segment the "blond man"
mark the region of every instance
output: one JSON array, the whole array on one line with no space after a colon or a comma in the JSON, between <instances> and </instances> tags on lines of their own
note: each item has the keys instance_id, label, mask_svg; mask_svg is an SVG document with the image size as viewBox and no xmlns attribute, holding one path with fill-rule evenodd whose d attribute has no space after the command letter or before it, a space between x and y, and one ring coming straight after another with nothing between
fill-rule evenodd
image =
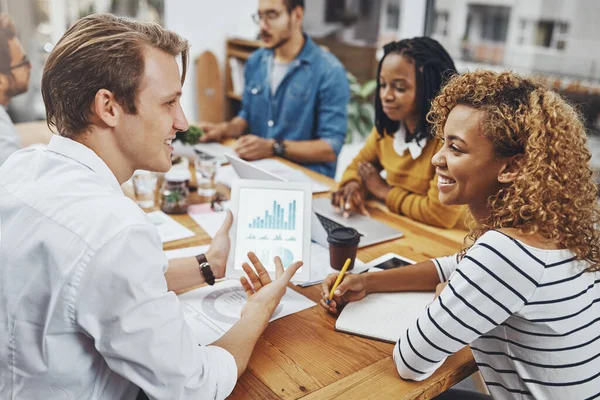
<instances>
[{"instance_id":1,"label":"blond man","mask_svg":"<svg viewBox=\"0 0 600 400\"><path fill-rule=\"evenodd\" d=\"M9 156L20 148L20 142L19 137L12 121L6 110L6 108L12 98L28 91L31 69L31 64L24 51L16 35L15 27L13 22L9 16L5 14L0 14L0 166L4 163Z\"/></svg>"},{"instance_id":2,"label":"blond man","mask_svg":"<svg viewBox=\"0 0 600 400\"><path fill-rule=\"evenodd\" d=\"M79 21L65 33L48 58L41 85L49 123L58 131L45 150L19 150L0 169L0 393L11 398L131 399L144 392L151 399L226 398L247 365L252 349L285 291L287 283L299 265L289 268L273 282L260 278L245 264L256 292L244 281L249 299L239 322L224 336L210 346L199 346L184 318L177 296L172 292L223 277L229 246L228 232L232 221L231 213L205 255L166 262L158 232L140 208L124 196L119 186L138 169L164 172L170 168L171 142L176 132L187 129L188 124L179 103L187 62L188 42L155 24L147 24L109 15L92 15ZM264 271L256 257L250 257L260 275ZM176 58L182 56L181 76Z\"/></svg>"}]
</instances>

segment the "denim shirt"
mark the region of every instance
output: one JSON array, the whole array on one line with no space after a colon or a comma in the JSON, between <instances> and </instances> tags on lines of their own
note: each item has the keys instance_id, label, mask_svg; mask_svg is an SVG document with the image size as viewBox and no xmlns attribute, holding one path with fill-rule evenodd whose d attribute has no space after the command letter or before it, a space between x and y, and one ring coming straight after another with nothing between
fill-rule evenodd
<instances>
[{"instance_id":1,"label":"denim shirt","mask_svg":"<svg viewBox=\"0 0 600 400\"><path fill-rule=\"evenodd\" d=\"M338 156L345 139L347 124L347 106L350 96L348 83L344 66L333 55L323 50L305 34L305 44L295 60L290 63L290 67L274 94L271 94L270 74L274 58L274 50L260 49L252 54L245 65L245 87L239 116L248 122L250 133L261 137L296 141L321 139L327 142ZM304 164L304 167L334 178L337 161L333 162Z\"/></svg>"}]
</instances>

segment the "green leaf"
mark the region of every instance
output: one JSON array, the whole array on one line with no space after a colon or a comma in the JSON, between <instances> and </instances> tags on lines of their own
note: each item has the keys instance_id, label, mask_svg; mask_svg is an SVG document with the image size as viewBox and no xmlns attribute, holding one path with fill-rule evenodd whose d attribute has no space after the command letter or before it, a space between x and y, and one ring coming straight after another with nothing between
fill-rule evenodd
<instances>
[{"instance_id":1,"label":"green leaf","mask_svg":"<svg viewBox=\"0 0 600 400\"><path fill-rule=\"evenodd\" d=\"M349 102L347 108L348 114L348 118L354 118L360 115L360 113L359 104L355 102Z\"/></svg>"},{"instance_id":2,"label":"green leaf","mask_svg":"<svg viewBox=\"0 0 600 400\"><path fill-rule=\"evenodd\" d=\"M371 123L373 126L375 119L375 111L374 106L370 103L362 103L360 106L360 111L361 115L365 116Z\"/></svg>"},{"instance_id":3,"label":"green leaf","mask_svg":"<svg viewBox=\"0 0 600 400\"><path fill-rule=\"evenodd\" d=\"M188 130L176 133L176 141L179 141L184 144L197 144L204 133L198 126L193 125L189 125Z\"/></svg>"},{"instance_id":4,"label":"green leaf","mask_svg":"<svg viewBox=\"0 0 600 400\"><path fill-rule=\"evenodd\" d=\"M356 96L360 97L361 95L361 88L360 84L356 83L354 83L350 85L350 90L351 96L358 97Z\"/></svg>"},{"instance_id":5,"label":"green leaf","mask_svg":"<svg viewBox=\"0 0 600 400\"><path fill-rule=\"evenodd\" d=\"M362 86L362 87L360 91L361 97L365 99L366 99L370 98L373 93L376 89L377 85L377 81L376 80L372 80L367 82Z\"/></svg>"},{"instance_id":6,"label":"green leaf","mask_svg":"<svg viewBox=\"0 0 600 400\"><path fill-rule=\"evenodd\" d=\"M347 72L346 75L348 80L350 84L358 82L356 78L351 72Z\"/></svg>"}]
</instances>

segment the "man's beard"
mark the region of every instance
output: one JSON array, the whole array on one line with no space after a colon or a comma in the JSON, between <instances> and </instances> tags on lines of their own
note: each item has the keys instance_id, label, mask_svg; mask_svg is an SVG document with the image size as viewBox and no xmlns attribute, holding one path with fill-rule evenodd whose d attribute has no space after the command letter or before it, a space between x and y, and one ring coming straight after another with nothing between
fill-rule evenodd
<instances>
[{"instance_id":1,"label":"man's beard","mask_svg":"<svg viewBox=\"0 0 600 400\"><path fill-rule=\"evenodd\" d=\"M10 76L9 79L9 86L8 86L6 94L9 99L19 95L27 92L28 90L28 86L27 82L20 84L18 83L14 77L15 76Z\"/></svg>"},{"instance_id":2,"label":"man's beard","mask_svg":"<svg viewBox=\"0 0 600 400\"><path fill-rule=\"evenodd\" d=\"M291 38L292 34L291 33L291 20L288 24L287 29L287 36L283 38L280 39L280 40L270 47L270 49L275 50L281 47L287 43ZM266 36L271 36L266 33L267 32L261 31L260 34L261 37Z\"/></svg>"}]
</instances>

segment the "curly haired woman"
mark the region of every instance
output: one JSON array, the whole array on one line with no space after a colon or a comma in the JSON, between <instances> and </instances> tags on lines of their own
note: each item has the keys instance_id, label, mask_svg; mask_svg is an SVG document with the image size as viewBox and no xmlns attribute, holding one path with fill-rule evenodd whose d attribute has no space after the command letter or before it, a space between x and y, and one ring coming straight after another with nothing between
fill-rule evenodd
<instances>
[{"instance_id":1,"label":"curly haired woman","mask_svg":"<svg viewBox=\"0 0 600 400\"><path fill-rule=\"evenodd\" d=\"M459 254L385 272L348 276L340 285L331 304L322 306L334 313L342 305L374 292L432 290L441 282L448 282L423 316L401 336L394 350L394 358L399 374L406 379L422 380L430 376L449 355L468 344L494 399L532 398L557 399L596 398L600 396L600 266L599 210L597 204L597 188L592 179L584 127L575 110L557 94L533 81L508 72L499 74L486 71L477 71L452 78L434 101L429 118L444 145L432 160L439 176L439 199L444 205L467 204L475 223L465 249ZM463 393L457 396L451 389L439 398L470 398ZM325 294L333 281L330 276L322 286Z\"/></svg>"}]
</instances>

